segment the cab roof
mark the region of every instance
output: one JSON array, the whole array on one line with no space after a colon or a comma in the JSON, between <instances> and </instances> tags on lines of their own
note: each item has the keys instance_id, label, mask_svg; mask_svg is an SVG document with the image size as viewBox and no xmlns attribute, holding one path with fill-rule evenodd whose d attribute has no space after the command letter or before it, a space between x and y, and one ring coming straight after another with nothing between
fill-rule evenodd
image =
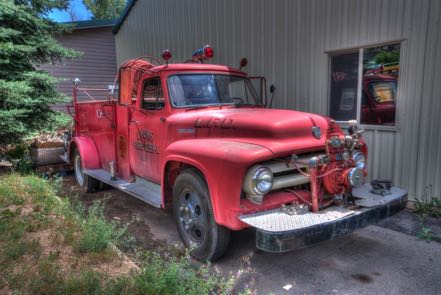
<instances>
[{"instance_id":1,"label":"cab roof","mask_svg":"<svg viewBox=\"0 0 441 295\"><path fill-rule=\"evenodd\" d=\"M233 72L242 75L247 75L246 73L236 68L231 67L223 65L213 64L190 63L169 63L171 64L166 64L152 67L150 70L155 71L218 71Z\"/></svg>"},{"instance_id":2,"label":"cab roof","mask_svg":"<svg viewBox=\"0 0 441 295\"><path fill-rule=\"evenodd\" d=\"M129 60L122 64L120 68L131 68L137 70L145 70L151 72L177 71L205 71L228 72L237 74L243 76L247 76L247 74L239 69L223 65L212 64L204 63L171 63L167 64L155 65L145 60L141 59L132 59L134 60Z\"/></svg>"}]
</instances>

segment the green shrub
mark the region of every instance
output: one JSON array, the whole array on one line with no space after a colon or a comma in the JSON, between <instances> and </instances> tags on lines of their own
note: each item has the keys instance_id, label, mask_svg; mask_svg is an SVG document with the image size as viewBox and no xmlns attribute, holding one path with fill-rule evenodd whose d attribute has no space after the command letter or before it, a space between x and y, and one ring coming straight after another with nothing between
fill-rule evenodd
<instances>
[{"instance_id":1,"label":"green shrub","mask_svg":"<svg viewBox=\"0 0 441 295\"><path fill-rule=\"evenodd\" d=\"M11 149L5 153L5 157L8 161L12 163L12 171L24 174L28 174L32 173L34 167L31 158L28 145L24 143L16 145Z\"/></svg>"}]
</instances>

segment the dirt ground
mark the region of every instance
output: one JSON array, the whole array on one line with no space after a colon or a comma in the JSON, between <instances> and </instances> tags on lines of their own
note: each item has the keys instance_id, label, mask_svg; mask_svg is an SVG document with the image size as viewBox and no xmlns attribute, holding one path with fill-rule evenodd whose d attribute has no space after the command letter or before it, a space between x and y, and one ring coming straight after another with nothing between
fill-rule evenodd
<instances>
[{"instance_id":1,"label":"dirt ground","mask_svg":"<svg viewBox=\"0 0 441 295\"><path fill-rule=\"evenodd\" d=\"M63 189L65 194L69 196L76 197L87 206L92 204L95 200L103 203L106 217L109 220L115 220L123 224L128 224L128 228L129 234L135 238L136 245L140 248L157 252L168 251L177 252L173 254L183 254L185 250L180 240L178 232L175 229L172 235L170 232L165 233L161 230L165 227L170 228L175 228L175 224L171 212L155 208L131 196L112 188L106 187L93 193L84 193L76 183L74 176L70 174L63 179Z\"/></svg>"},{"instance_id":2,"label":"dirt ground","mask_svg":"<svg viewBox=\"0 0 441 295\"><path fill-rule=\"evenodd\" d=\"M241 284L251 286L257 290L257 294L437 294L441 294L441 244L434 242L428 243L412 236L414 225L408 216L413 216L407 210L379 226L370 226L347 236L288 253L276 254L263 252L255 248L254 233L252 229L232 233L231 242L228 253L221 260L213 264L214 268L224 274L239 274L243 268L248 271L242 276ZM80 200L89 205L94 199L104 202L107 218L119 220L124 223L130 222L129 231L137 240L138 245L148 250L183 253L183 248L171 212L154 208L120 191L109 189L90 194L80 193L72 175L64 177L64 190L70 194L79 193Z\"/></svg>"}]
</instances>

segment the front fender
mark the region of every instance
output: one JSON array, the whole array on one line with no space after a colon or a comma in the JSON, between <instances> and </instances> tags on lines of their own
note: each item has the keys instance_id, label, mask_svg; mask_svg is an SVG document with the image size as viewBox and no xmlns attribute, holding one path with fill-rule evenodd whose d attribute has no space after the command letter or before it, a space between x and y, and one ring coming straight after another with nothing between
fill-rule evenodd
<instances>
[{"instance_id":1,"label":"front fender","mask_svg":"<svg viewBox=\"0 0 441 295\"><path fill-rule=\"evenodd\" d=\"M75 146L79 151L82 161L82 167L86 169L99 169L101 168L99 155L94 141L90 137L82 136L78 136L73 138L72 142Z\"/></svg>"},{"instance_id":2,"label":"front fender","mask_svg":"<svg viewBox=\"0 0 441 295\"><path fill-rule=\"evenodd\" d=\"M251 164L271 158L273 154L270 150L263 146L247 143L226 140L212 139L195 139L178 141L169 145L165 152L164 170L168 162L173 161L182 162L195 167L201 171L207 183L210 194L214 217L217 223L231 229L238 229L243 228L243 224L238 220L237 215L239 209L242 183L245 172Z\"/></svg>"}]
</instances>

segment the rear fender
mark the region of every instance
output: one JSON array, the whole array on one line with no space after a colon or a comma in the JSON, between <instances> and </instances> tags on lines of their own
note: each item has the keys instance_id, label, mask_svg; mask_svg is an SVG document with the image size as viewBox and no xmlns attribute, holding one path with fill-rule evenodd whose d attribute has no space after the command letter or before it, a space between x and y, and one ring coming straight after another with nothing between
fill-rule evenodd
<instances>
[{"instance_id":1,"label":"rear fender","mask_svg":"<svg viewBox=\"0 0 441 295\"><path fill-rule=\"evenodd\" d=\"M86 169L101 169L99 154L94 141L89 137L82 136L78 136L73 138L71 145L71 156L73 156L73 151L72 147L76 148L79 152L82 160L82 167Z\"/></svg>"}]
</instances>

